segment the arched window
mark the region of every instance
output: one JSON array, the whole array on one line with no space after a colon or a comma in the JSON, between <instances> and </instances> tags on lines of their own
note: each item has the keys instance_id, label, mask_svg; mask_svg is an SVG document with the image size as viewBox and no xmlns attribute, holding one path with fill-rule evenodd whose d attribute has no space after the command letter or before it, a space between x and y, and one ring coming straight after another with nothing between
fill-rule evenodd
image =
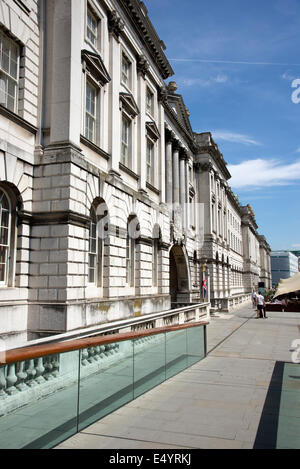
<instances>
[{"instance_id":1,"label":"arched window","mask_svg":"<svg viewBox=\"0 0 300 469\"><path fill-rule=\"evenodd\" d=\"M155 224L153 229L152 238L152 285L155 287L159 286L158 285L158 258L159 244L161 240L161 232L159 224Z\"/></svg>"},{"instance_id":2,"label":"arched window","mask_svg":"<svg viewBox=\"0 0 300 469\"><path fill-rule=\"evenodd\" d=\"M127 225L126 248L126 282L127 286L133 287L135 283L135 259L136 241L140 234L140 228L139 224L138 219L135 215L129 217Z\"/></svg>"},{"instance_id":3,"label":"arched window","mask_svg":"<svg viewBox=\"0 0 300 469\"><path fill-rule=\"evenodd\" d=\"M8 197L4 191L0 187L0 285L7 285L8 281L9 262L10 252L10 242L11 220L11 206L10 201Z\"/></svg>"},{"instance_id":4,"label":"arched window","mask_svg":"<svg viewBox=\"0 0 300 469\"><path fill-rule=\"evenodd\" d=\"M95 209L92 206L90 214L89 238L89 250L88 273L88 283L96 285L98 278L97 280L98 248L97 225L97 218Z\"/></svg>"},{"instance_id":5,"label":"arched window","mask_svg":"<svg viewBox=\"0 0 300 469\"><path fill-rule=\"evenodd\" d=\"M92 205L90 213L89 236L89 248L88 271L88 283L98 287L102 287L103 269L103 261L104 243L108 228L108 213L106 205L104 201L99 201Z\"/></svg>"}]
</instances>

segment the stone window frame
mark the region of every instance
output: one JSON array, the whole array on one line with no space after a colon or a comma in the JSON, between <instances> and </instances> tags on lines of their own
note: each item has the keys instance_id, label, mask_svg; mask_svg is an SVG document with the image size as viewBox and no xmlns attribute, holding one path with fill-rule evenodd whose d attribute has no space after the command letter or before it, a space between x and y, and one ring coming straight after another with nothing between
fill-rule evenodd
<instances>
[{"instance_id":1,"label":"stone window frame","mask_svg":"<svg viewBox=\"0 0 300 469\"><path fill-rule=\"evenodd\" d=\"M22 52L22 48L19 43L7 34L0 28L0 37L2 40L0 43L0 76L4 76L8 83L10 81L14 83L15 88L14 105L13 109L7 106L7 103L1 102L0 104L6 109L15 114L18 114L19 110L20 100L20 72ZM7 41L8 43L13 45L17 50L16 74L15 78L11 73L6 71L2 66L2 54L3 40ZM11 56L11 49L9 49L10 53L9 58L9 63ZM4 95L8 94L5 88Z\"/></svg>"},{"instance_id":2,"label":"stone window frame","mask_svg":"<svg viewBox=\"0 0 300 469\"><path fill-rule=\"evenodd\" d=\"M123 110L121 114L121 133L120 146L121 144L120 153L120 160L121 164L130 169L132 169L133 165L132 156L132 120L130 116ZM126 134L123 132L126 127Z\"/></svg>"},{"instance_id":3,"label":"stone window frame","mask_svg":"<svg viewBox=\"0 0 300 469\"><path fill-rule=\"evenodd\" d=\"M95 144L99 144L100 138L99 124L100 120L100 115L99 111L100 105L99 92L99 88L95 86L91 79L87 78L85 84L85 96L84 119L84 137L90 141ZM87 91L89 87L94 93L93 99L94 101L94 112L93 114L89 108L88 110L87 101ZM87 124L88 120L93 122L93 127L92 137L90 134L90 130Z\"/></svg>"},{"instance_id":4,"label":"stone window frame","mask_svg":"<svg viewBox=\"0 0 300 469\"><path fill-rule=\"evenodd\" d=\"M103 129L101 125L101 120L103 101L102 96L104 92L104 86L111 81L111 79L100 55L85 49L81 51L83 80L82 95L82 135L89 141L100 148L103 135ZM87 86L88 84L96 90L96 99L95 122L95 132L94 139L91 141L86 133L86 107Z\"/></svg>"},{"instance_id":5,"label":"stone window frame","mask_svg":"<svg viewBox=\"0 0 300 469\"><path fill-rule=\"evenodd\" d=\"M103 38L102 36L103 30L102 24L103 25L104 18L92 3L91 1L87 0L85 10L85 27L84 31L85 37L85 41L98 53L102 50ZM94 19L96 23L95 42L89 38L89 30L88 19L88 14ZM93 32L91 29L91 35Z\"/></svg>"},{"instance_id":6,"label":"stone window frame","mask_svg":"<svg viewBox=\"0 0 300 469\"><path fill-rule=\"evenodd\" d=\"M6 267L6 271L4 281L0 281L0 288L9 288L14 287L15 277L15 271L17 243L17 201L12 191L4 184L0 184L0 195L2 191L6 197L8 201L9 207L9 217L8 240L7 252ZM0 226L2 222L2 215L0 212ZM0 229L1 232L1 226Z\"/></svg>"},{"instance_id":7,"label":"stone window frame","mask_svg":"<svg viewBox=\"0 0 300 469\"><path fill-rule=\"evenodd\" d=\"M87 285L90 287L103 288L104 266L104 254L106 234L108 233L109 226L108 215L108 209L104 200L98 198L94 200L91 206L90 213L90 219L88 239L89 240L88 259L88 280ZM94 257L94 276L93 281L89 281L90 277L90 256ZM94 243L93 249L91 249L91 241L95 242ZM90 232L94 229L94 233Z\"/></svg>"},{"instance_id":8,"label":"stone window frame","mask_svg":"<svg viewBox=\"0 0 300 469\"><path fill-rule=\"evenodd\" d=\"M97 239L98 241L97 219L96 210L94 206L92 205L90 212L89 235L89 239L88 262L88 285L97 286L98 282L98 244ZM93 274L93 278L91 280L91 273ZM93 260L93 262L90 261Z\"/></svg>"},{"instance_id":9,"label":"stone window frame","mask_svg":"<svg viewBox=\"0 0 300 469\"><path fill-rule=\"evenodd\" d=\"M122 48L121 50L120 71L120 81L123 86L132 93L133 83L133 62L130 57L128 53ZM124 66L125 62L127 65L127 71L128 72L124 73Z\"/></svg>"},{"instance_id":10,"label":"stone window frame","mask_svg":"<svg viewBox=\"0 0 300 469\"><path fill-rule=\"evenodd\" d=\"M155 114L155 94L151 87L150 87L148 83L146 85L145 100L145 104L146 114L151 118L154 120ZM150 104L149 106L148 100L148 96L150 96Z\"/></svg>"},{"instance_id":11,"label":"stone window frame","mask_svg":"<svg viewBox=\"0 0 300 469\"><path fill-rule=\"evenodd\" d=\"M126 238L126 259L125 266L126 270L125 281L125 286L129 288L134 288L136 283L135 279L136 267L136 242L138 238L139 240L140 234L140 226L138 218L134 213L128 217L127 221Z\"/></svg>"},{"instance_id":12,"label":"stone window frame","mask_svg":"<svg viewBox=\"0 0 300 469\"><path fill-rule=\"evenodd\" d=\"M155 166L155 159L156 161L155 154L155 143L147 134L146 139L146 182L149 184L153 185L154 184L155 174L155 170L154 172Z\"/></svg>"},{"instance_id":13,"label":"stone window frame","mask_svg":"<svg viewBox=\"0 0 300 469\"><path fill-rule=\"evenodd\" d=\"M140 112L132 94L128 93L121 92L119 96L120 100L120 154L120 162L122 166L132 171L135 171L136 159L135 150L136 150L134 134L134 125L136 117ZM128 125L128 139L126 142L123 138L123 122L126 122ZM127 149L127 155L124 160L123 149L125 145Z\"/></svg>"},{"instance_id":14,"label":"stone window frame","mask_svg":"<svg viewBox=\"0 0 300 469\"><path fill-rule=\"evenodd\" d=\"M156 125L154 121L150 121L146 122L146 153L145 157L146 167L146 184L151 190L155 189L154 184L158 175L158 152L157 143L160 137L160 134ZM149 143L152 147L152 164L150 170L150 181L148 175L148 151Z\"/></svg>"}]
</instances>

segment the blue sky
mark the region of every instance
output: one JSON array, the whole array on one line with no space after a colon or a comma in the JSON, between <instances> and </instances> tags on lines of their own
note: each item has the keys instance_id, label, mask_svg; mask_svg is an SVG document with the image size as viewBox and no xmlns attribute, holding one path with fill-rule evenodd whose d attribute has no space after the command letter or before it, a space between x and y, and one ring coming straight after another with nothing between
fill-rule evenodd
<instances>
[{"instance_id":1,"label":"blue sky","mask_svg":"<svg viewBox=\"0 0 300 469\"><path fill-rule=\"evenodd\" d=\"M175 73L171 79L177 82L178 90L191 114L190 119L195 132L211 131L214 139L228 164L232 177L229 183L243 205L250 203L255 212L260 234L264 234L273 250L284 249L300 249L300 105L292 96L300 99L300 0L253 0L249 2L238 0L144 0L151 20L159 36L167 46L166 53Z\"/></svg>"}]
</instances>

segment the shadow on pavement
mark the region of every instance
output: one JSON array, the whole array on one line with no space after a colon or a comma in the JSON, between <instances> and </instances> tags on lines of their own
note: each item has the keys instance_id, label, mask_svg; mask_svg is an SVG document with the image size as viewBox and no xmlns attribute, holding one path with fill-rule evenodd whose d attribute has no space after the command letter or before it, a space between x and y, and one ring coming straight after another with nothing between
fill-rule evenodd
<instances>
[{"instance_id":1,"label":"shadow on pavement","mask_svg":"<svg viewBox=\"0 0 300 469\"><path fill-rule=\"evenodd\" d=\"M280 408L282 389L283 378L285 362L276 362L275 365L265 402L260 421L253 449L275 449L277 446L277 436L278 432Z\"/></svg>"}]
</instances>

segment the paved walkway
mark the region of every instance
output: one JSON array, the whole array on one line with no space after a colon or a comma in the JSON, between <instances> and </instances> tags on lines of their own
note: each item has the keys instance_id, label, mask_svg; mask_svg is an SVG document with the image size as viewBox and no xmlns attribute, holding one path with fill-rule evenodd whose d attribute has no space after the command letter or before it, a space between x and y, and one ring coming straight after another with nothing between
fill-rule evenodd
<instances>
[{"instance_id":1,"label":"paved walkway","mask_svg":"<svg viewBox=\"0 0 300 469\"><path fill-rule=\"evenodd\" d=\"M194 449L300 448L300 365L292 363L291 343L300 336L300 313L269 313L268 319L256 319L253 310L249 307L244 307L231 314L220 314L212 319L208 329L208 356L202 361L145 394L77 434L57 447L61 449Z\"/></svg>"}]
</instances>

